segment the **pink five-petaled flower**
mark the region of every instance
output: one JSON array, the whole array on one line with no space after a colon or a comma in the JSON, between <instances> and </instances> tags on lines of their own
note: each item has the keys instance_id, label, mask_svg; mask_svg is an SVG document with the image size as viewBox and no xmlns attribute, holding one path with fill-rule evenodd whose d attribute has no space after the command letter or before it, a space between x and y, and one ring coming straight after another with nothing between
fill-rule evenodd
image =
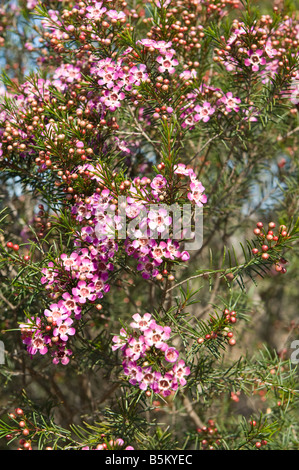
<instances>
[{"instance_id":1,"label":"pink five-petaled flower","mask_svg":"<svg viewBox=\"0 0 299 470\"><path fill-rule=\"evenodd\" d=\"M194 110L196 113L194 116L194 120L195 122L200 121L206 122L210 120L211 115L215 112L215 108L208 102L204 101L206 102L203 102L202 106L198 105L195 106Z\"/></svg>"},{"instance_id":2,"label":"pink five-petaled flower","mask_svg":"<svg viewBox=\"0 0 299 470\"><path fill-rule=\"evenodd\" d=\"M61 363L63 365L67 365L71 359L68 357L72 355L72 351L70 349L66 349L64 345L62 346L60 346L57 351L54 351L51 353L53 357L53 361L52 359L53 364L57 364Z\"/></svg>"},{"instance_id":3,"label":"pink five-petaled flower","mask_svg":"<svg viewBox=\"0 0 299 470\"><path fill-rule=\"evenodd\" d=\"M44 311L44 315L49 318L50 317L52 317L53 321L58 325L63 322L66 318L68 318L70 312L67 309L63 301L59 301L58 304L54 303L49 306L49 309L45 309Z\"/></svg>"},{"instance_id":4,"label":"pink five-petaled flower","mask_svg":"<svg viewBox=\"0 0 299 470\"><path fill-rule=\"evenodd\" d=\"M88 19L95 20L100 20L103 14L107 9L106 7L102 7L102 2L95 2L95 4L86 8L86 16Z\"/></svg>"},{"instance_id":5,"label":"pink five-petaled flower","mask_svg":"<svg viewBox=\"0 0 299 470\"><path fill-rule=\"evenodd\" d=\"M148 224L149 228L153 231L157 231L158 233L162 233L170 226L172 222L172 218L170 217L168 212L167 209L163 208L158 209L158 210L153 208L149 211L148 216L149 221Z\"/></svg>"},{"instance_id":6,"label":"pink five-petaled flower","mask_svg":"<svg viewBox=\"0 0 299 470\"><path fill-rule=\"evenodd\" d=\"M67 292L66 292L62 294L64 301L63 301L66 308L69 312L73 312L74 314L75 319L80 319L81 317L81 307L79 307L72 296Z\"/></svg>"},{"instance_id":7,"label":"pink five-petaled flower","mask_svg":"<svg viewBox=\"0 0 299 470\"><path fill-rule=\"evenodd\" d=\"M164 351L168 348L168 346L166 342L169 338L171 333L171 328L166 326L167 327L162 327L162 326L155 323L155 321L154 321L147 330L144 331L144 338L146 345L150 347L153 346Z\"/></svg>"},{"instance_id":8,"label":"pink five-petaled flower","mask_svg":"<svg viewBox=\"0 0 299 470\"><path fill-rule=\"evenodd\" d=\"M114 111L119 107L121 106L121 101L125 98L125 94L117 87L113 87L113 88L109 90L105 90L102 97L101 96L100 100L110 111Z\"/></svg>"},{"instance_id":9,"label":"pink five-petaled flower","mask_svg":"<svg viewBox=\"0 0 299 470\"><path fill-rule=\"evenodd\" d=\"M107 16L112 20L117 20L115 21L121 20L126 18L126 16L124 12L119 12L115 10L110 10L106 12Z\"/></svg>"},{"instance_id":10,"label":"pink five-petaled flower","mask_svg":"<svg viewBox=\"0 0 299 470\"><path fill-rule=\"evenodd\" d=\"M173 347L169 347L165 352L165 359L167 362L174 363L177 361L179 354L179 352Z\"/></svg>"},{"instance_id":11,"label":"pink five-petaled flower","mask_svg":"<svg viewBox=\"0 0 299 470\"><path fill-rule=\"evenodd\" d=\"M60 257L63 263L65 270L69 271L73 268L80 265L80 258L78 254L79 253L73 252L69 257L67 254L63 253Z\"/></svg>"},{"instance_id":12,"label":"pink five-petaled flower","mask_svg":"<svg viewBox=\"0 0 299 470\"><path fill-rule=\"evenodd\" d=\"M23 340L23 343L27 345L27 350L30 355L34 355L38 352L42 355L47 354L48 350L47 344L50 343L51 340L49 336L43 336L41 332L37 331L38 332L34 333L32 337L28 337Z\"/></svg>"},{"instance_id":13,"label":"pink five-petaled flower","mask_svg":"<svg viewBox=\"0 0 299 470\"><path fill-rule=\"evenodd\" d=\"M149 328L150 328L150 325L153 321L152 317L150 313L145 313L142 318L141 315L138 313L137 313L132 316L134 322L129 323L131 324L129 325L133 328L139 329L140 331L144 331Z\"/></svg>"},{"instance_id":14,"label":"pink five-petaled flower","mask_svg":"<svg viewBox=\"0 0 299 470\"><path fill-rule=\"evenodd\" d=\"M142 273L142 277L145 279L150 279L151 277L155 277L159 272L157 268L156 269L157 263L155 259L152 263L152 261L146 256L140 258L138 263L136 267L137 271L141 271Z\"/></svg>"},{"instance_id":15,"label":"pink five-petaled flower","mask_svg":"<svg viewBox=\"0 0 299 470\"><path fill-rule=\"evenodd\" d=\"M155 377L154 372L153 372L151 367L145 367L147 368L143 368L143 374L142 378L139 382L139 385L140 389L144 391L147 390L148 386L150 386L154 383L155 379Z\"/></svg>"},{"instance_id":16,"label":"pink five-petaled flower","mask_svg":"<svg viewBox=\"0 0 299 470\"><path fill-rule=\"evenodd\" d=\"M189 186L191 191L187 194L188 199L195 202L197 206L202 207L202 205L206 203L207 201L207 196L203 193L205 189L200 181L193 181Z\"/></svg>"},{"instance_id":17,"label":"pink five-petaled flower","mask_svg":"<svg viewBox=\"0 0 299 470\"><path fill-rule=\"evenodd\" d=\"M165 397L171 394L171 391L176 390L178 387L177 381L172 372L166 373L163 376L160 372L155 372L155 379L154 388L153 388L156 393L160 393Z\"/></svg>"},{"instance_id":18,"label":"pink five-petaled flower","mask_svg":"<svg viewBox=\"0 0 299 470\"><path fill-rule=\"evenodd\" d=\"M160 175L156 175L152 181L150 186L152 186L150 187L156 191L160 191L166 186L167 182L166 178L159 174Z\"/></svg>"},{"instance_id":19,"label":"pink five-petaled flower","mask_svg":"<svg viewBox=\"0 0 299 470\"><path fill-rule=\"evenodd\" d=\"M127 347L125 348L124 353L126 357L133 361L137 361L141 356L142 358L147 348L147 346L143 337L144 336L140 336L138 339L131 337L127 343Z\"/></svg>"},{"instance_id":20,"label":"pink five-petaled flower","mask_svg":"<svg viewBox=\"0 0 299 470\"><path fill-rule=\"evenodd\" d=\"M249 50L247 53L249 57L245 59L244 64L247 66L252 66L252 71L256 72L257 71L259 70L259 66L261 65L265 65L266 64L266 60L263 56L262 58L263 52L263 51L259 49L258 49L255 51Z\"/></svg>"},{"instance_id":21,"label":"pink five-petaled flower","mask_svg":"<svg viewBox=\"0 0 299 470\"><path fill-rule=\"evenodd\" d=\"M82 303L86 303L87 300L93 301L96 300L97 296L94 292L94 287L91 285L87 285L86 281L79 281L77 285L77 287L72 289L72 293L76 302Z\"/></svg>"},{"instance_id":22,"label":"pink five-petaled flower","mask_svg":"<svg viewBox=\"0 0 299 470\"><path fill-rule=\"evenodd\" d=\"M120 348L123 350L124 349L125 349L128 339L128 335L124 328L123 327L120 331L120 334L118 335L113 336L112 341L116 344L112 345L112 350L114 351Z\"/></svg>"},{"instance_id":23,"label":"pink five-petaled flower","mask_svg":"<svg viewBox=\"0 0 299 470\"><path fill-rule=\"evenodd\" d=\"M173 74L175 72L175 68L178 64L178 60L177 59L173 59L173 54L170 52L166 52L165 57L161 56L158 56L156 60L159 64L160 64L158 68L159 72L163 73L167 70L169 74Z\"/></svg>"},{"instance_id":24,"label":"pink five-petaled flower","mask_svg":"<svg viewBox=\"0 0 299 470\"><path fill-rule=\"evenodd\" d=\"M63 322L58 325L53 331L53 335L54 337L59 336L62 341L67 341L68 339L68 335L73 336L75 333L75 328L71 327L73 320L69 317Z\"/></svg>"},{"instance_id":25,"label":"pink five-petaled flower","mask_svg":"<svg viewBox=\"0 0 299 470\"><path fill-rule=\"evenodd\" d=\"M133 385L135 385L142 380L143 374L143 372L141 366L137 365L136 361L132 361L128 360L123 362L123 368L124 374L130 377L129 382Z\"/></svg>"},{"instance_id":26,"label":"pink five-petaled flower","mask_svg":"<svg viewBox=\"0 0 299 470\"><path fill-rule=\"evenodd\" d=\"M190 375L190 368L185 366L185 362L183 360L179 360L178 363L173 366L173 371L175 376L179 381L182 386L186 385L187 382L184 376L186 376Z\"/></svg>"},{"instance_id":27,"label":"pink five-petaled flower","mask_svg":"<svg viewBox=\"0 0 299 470\"><path fill-rule=\"evenodd\" d=\"M242 102L241 101L239 98L233 96L231 92L228 92L227 94L223 96L220 100L225 106L226 111L229 112L233 111L238 112L240 109L238 105Z\"/></svg>"}]
</instances>

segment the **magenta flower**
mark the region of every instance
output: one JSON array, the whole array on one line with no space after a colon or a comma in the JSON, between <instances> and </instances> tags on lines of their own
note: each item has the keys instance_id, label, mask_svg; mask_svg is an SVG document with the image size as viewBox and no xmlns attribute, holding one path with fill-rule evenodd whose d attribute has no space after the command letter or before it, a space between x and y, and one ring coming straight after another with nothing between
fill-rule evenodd
<instances>
[{"instance_id":1,"label":"magenta flower","mask_svg":"<svg viewBox=\"0 0 299 470\"><path fill-rule=\"evenodd\" d=\"M242 102L241 101L239 98L233 96L231 92L228 92L227 94L222 97L219 101L225 105L225 108L227 112L229 112L233 111L238 112L240 109L238 105Z\"/></svg>"},{"instance_id":2,"label":"magenta flower","mask_svg":"<svg viewBox=\"0 0 299 470\"><path fill-rule=\"evenodd\" d=\"M173 260L181 257L181 254L179 250L179 243L170 239L168 239L166 244L165 255L164 253L165 258Z\"/></svg>"},{"instance_id":3,"label":"magenta flower","mask_svg":"<svg viewBox=\"0 0 299 470\"><path fill-rule=\"evenodd\" d=\"M59 336L62 341L67 341L68 339L68 335L73 336L75 333L75 328L71 327L72 323L73 325L73 321L69 316L65 321L61 323L55 328L54 327L53 334L55 336Z\"/></svg>"},{"instance_id":4,"label":"magenta flower","mask_svg":"<svg viewBox=\"0 0 299 470\"><path fill-rule=\"evenodd\" d=\"M166 251L167 245L165 242L160 242L158 245L157 242L153 241L151 245L152 246L151 251L151 255L154 259L154 260L160 264L163 260L162 258L166 255Z\"/></svg>"},{"instance_id":5,"label":"magenta flower","mask_svg":"<svg viewBox=\"0 0 299 470\"><path fill-rule=\"evenodd\" d=\"M80 260L78 253L74 252L69 256L67 254L63 253L60 257L63 263L63 265L67 271L70 271L72 267L73 267L80 264L78 261Z\"/></svg>"},{"instance_id":6,"label":"magenta flower","mask_svg":"<svg viewBox=\"0 0 299 470\"><path fill-rule=\"evenodd\" d=\"M183 261L188 261L190 259L190 255L187 251L183 251L181 254L180 259Z\"/></svg>"},{"instance_id":7,"label":"magenta flower","mask_svg":"<svg viewBox=\"0 0 299 470\"><path fill-rule=\"evenodd\" d=\"M124 361L123 364L123 368L124 374L130 377L129 382L133 385L135 385L142 380L143 376L143 372L141 367L136 364L138 363L128 360L130 361Z\"/></svg>"},{"instance_id":8,"label":"magenta flower","mask_svg":"<svg viewBox=\"0 0 299 470\"><path fill-rule=\"evenodd\" d=\"M259 70L260 65L264 65L266 64L266 60L263 56L262 58L263 52L263 51L259 49L258 49L255 51L249 50L247 53L249 57L250 58L245 59L244 64L247 66L252 66L252 71L256 71L255 72Z\"/></svg>"},{"instance_id":9,"label":"magenta flower","mask_svg":"<svg viewBox=\"0 0 299 470\"><path fill-rule=\"evenodd\" d=\"M172 373L167 373L164 375L158 372L155 372L155 383L153 384L154 390L156 393L160 393L165 397L170 395L172 391L176 390L178 387L177 381Z\"/></svg>"},{"instance_id":10,"label":"magenta flower","mask_svg":"<svg viewBox=\"0 0 299 470\"><path fill-rule=\"evenodd\" d=\"M147 348L147 344L146 344L144 339L141 335L138 339L132 337L128 340L127 345L128 346L124 351L125 356L131 360L133 361L137 361L140 357L142 357L145 352Z\"/></svg>"},{"instance_id":11,"label":"magenta flower","mask_svg":"<svg viewBox=\"0 0 299 470\"><path fill-rule=\"evenodd\" d=\"M97 296L94 292L94 288L93 286L89 284L89 285L84 281L79 281L77 285L77 287L72 289L72 293L74 297L75 301L81 303L81 304L86 303L87 300L93 301L96 300Z\"/></svg>"},{"instance_id":12,"label":"magenta flower","mask_svg":"<svg viewBox=\"0 0 299 470\"><path fill-rule=\"evenodd\" d=\"M173 371L175 376L179 381L182 386L186 385L187 381L186 382L185 376L188 376L190 373L190 368L185 366L185 362L183 360L179 360L178 363L173 366Z\"/></svg>"},{"instance_id":13,"label":"magenta flower","mask_svg":"<svg viewBox=\"0 0 299 470\"><path fill-rule=\"evenodd\" d=\"M103 95L100 99L101 101L110 111L114 111L121 106L121 101L125 98L125 94L117 87L114 87L110 90L105 90Z\"/></svg>"},{"instance_id":14,"label":"magenta flower","mask_svg":"<svg viewBox=\"0 0 299 470\"><path fill-rule=\"evenodd\" d=\"M73 312L74 314L75 319L80 319L81 317L81 307L79 306L78 305L72 296L67 292L66 292L62 294L64 305L68 312Z\"/></svg>"},{"instance_id":15,"label":"magenta flower","mask_svg":"<svg viewBox=\"0 0 299 470\"><path fill-rule=\"evenodd\" d=\"M66 365L68 364L70 360L70 356L73 354L71 350L70 349L66 349L65 346L60 346L57 351L54 351L51 353L53 357L53 361L52 359L53 364L57 364L61 363L62 365Z\"/></svg>"},{"instance_id":16,"label":"magenta flower","mask_svg":"<svg viewBox=\"0 0 299 470\"><path fill-rule=\"evenodd\" d=\"M196 113L194 117L195 122L199 121L208 122L211 116L215 111L215 108L211 106L212 105L208 102L205 102L201 105L203 106L197 105L195 106L194 110Z\"/></svg>"},{"instance_id":17,"label":"magenta flower","mask_svg":"<svg viewBox=\"0 0 299 470\"><path fill-rule=\"evenodd\" d=\"M175 363L177 361L179 354L179 352L173 347L169 347L165 352L165 360L168 362Z\"/></svg>"},{"instance_id":18,"label":"magenta flower","mask_svg":"<svg viewBox=\"0 0 299 470\"><path fill-rule=\"evenodd\" d=\"M160 191L166 186L167 182L166 178L159 174L155 176L151 183L151 188L155 190L156 191Z\"/></svg>"},{"instance_id":19,"label":"magenta flower","mask_svg":"<svg viewBox=\"0 0 299 470\"><path fill-rule=\"evenodd\" d=\"M148 386L150 386L154 384L155 380L155 375L152 371L151 367L146 367L148 368L143 368L143 375L141 379L140 381L139 379L139 388L144 391L147 390Z\"/></svg>"},{"instance_id":20,"label":"magenta flower","mask_svg":"<svg viewBox=\"0 0 299 470\"><path fill-rule=\"evenodd\" d=\"M142 273L142 277L145 279L150 279L151 277L155 277L159 272L156 266L157 266L156 262L152 261L146 256L142 258L141 257L136 267L137 271L141 271Z\"/></svg>"},{"instance_id":21,"label":"magenta flower","mask_svg":"<svg viewBox=\"0 0 299 470\"><path fill-rule=\"evenodd\" d=\"M170 337L171 329L168 327L162 327L161 325L157 325L154 321L148 329L144 331L144 340L146 344L150 347L153 346L164 351L168 348L168 346L166 342L169 338Z\"/></svg>"}]
</instances>

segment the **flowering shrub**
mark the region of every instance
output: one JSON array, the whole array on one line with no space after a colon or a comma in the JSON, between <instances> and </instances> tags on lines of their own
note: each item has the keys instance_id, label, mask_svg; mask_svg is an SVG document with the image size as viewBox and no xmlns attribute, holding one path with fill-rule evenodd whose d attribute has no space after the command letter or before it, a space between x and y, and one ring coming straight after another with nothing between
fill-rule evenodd
<instances>
[{"instance_id":1,"label":"flowering shrub","mask_svg":"<svg viewBox=\"0 0 299 470\"><path fill-rule=\"evenodd\" d=\"M122 328L119 335L114 336L111 340L115 343L112 347L112 351L121 348L124 359L123 364L124 374L130 377L129 382L134 385L138 384L140 390L147 390L148 387L156 393L165 397L177 390L179 384L183 386L187 384L185 377L190 374L190 370L182 359L178 361L179 353L175 348L168 345L168 341L170 337L171 331L170 327L158 325L152 318L150 313L145 313L142 318L139 313L132 316L134 321L129 325L139 331L139 337L134 333L130 334ZM161 359L173 365L170 369L161 363ZM153 370L151 363L157 364L157 370Z\"/></svg>"},{"instance_id":2,"label":"flowering shrub","mask_svg":"<svg viewBox=\"0 0 299 470\"><path fill-rule=\"evenodd\" d=\"M22 385L5 384L18 410L0 423L1 436L21 449L135 450L156 449L238 449L294 447L292 438L281 439L293 417L297 404L294 360L290 361L288 348L274 344L265 332L275 316L287 325L289 336L297 332L293 308L283 314L274 311L272 297L288 296L283 305L296 305L296 242L298 238L297 132L298 128L299 18L291 2L262 2L245 0L129 1L18 0L0 8L0 46L5 69L0 90L0 162L3 191L1 245L1 324L10 359L2 369L11 380L23 378ZM255 315L261 314L267 325L254 333ZM37 407L38 398L46 395L54 405ZM252 407L247 399L260 392L261 402ZM244 399L244 413L231 405ZM258 344L260 356L251 353ZM36 385L29 389L28 375Z\"/></svg>"}]
</instances>

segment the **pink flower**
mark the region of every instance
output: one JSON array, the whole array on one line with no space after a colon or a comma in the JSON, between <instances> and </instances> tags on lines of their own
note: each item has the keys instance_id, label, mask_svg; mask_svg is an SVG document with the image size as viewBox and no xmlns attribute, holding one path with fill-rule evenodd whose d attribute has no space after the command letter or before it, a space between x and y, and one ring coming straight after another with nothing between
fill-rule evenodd
<instances>
[{"instance_id":1,"label":"pink flower","mask_svg":"<svg viewBox=\"0 0 299 470\"><path fill-rule=\"evenodd\" d=\"M75 328L71 327L73 321L70 317L65 320L65 321L61 323L55 329L54 327L53 334L55 336L59 336L62 341L67 341L68 339L68 335L73 336L75 333Z\"/></svg>"},{"instance_id":2,"label":"pink flower","mask_svg":"<svg viewBox=\"0 0 299 470\"><path fill-rule=\"evenodd\" d=\"M44 310L44 315L47 317L52 317L54 322L58 325L64 321L69 315L69 313L63 301L61 301L57 304L55 303L50 305L49 308Z\"/></svg>"},{"instance_id":3,"label":"pink flower","mask_svg":"<svg viewBox=\"0 0 299 470\"><path fill-rule=\"evenodd\" d=\"M144 331L144 340L146 344L150 347L153 346L164 351L168 348L166 341L169 339L171 331L170 327L162 327L161 325L157 325L154 321L148 329Z\"/></svg>"},{"instance_id":4,"label":"pink flower","mask_svg":"<svg viewBox=\"0 0 299 470\"><path fill-rule=\"evenodd\" d=\"M156 269L157 264L156 262L152 261L146 256L142 258L141 257L136 267L137 271L142 271L142 277L145 279L150 279L151 277L155 277L159 272L157 268Z\"/></svg>"},{"instance_id":5,"label":"pink flower","mask_svg":"<svg viewBox=\"0 0 299 470\"><path fill-rule=\"evenodd\" d=\"M68 312L73 312L76 320L81 318L81 307L79 307L73 297L67 292L66 292L62 294L63 300L64 305Z\"/></svg>"},{"instance_id":6,"label":"pink flower","mask_svg":"<svg viewBox=\"0 0 299 470\"><path fill-rule=\"evenodd\" d=\"M179 381L182 386L186 385L187 381L186 382L185 376L188 376L190 373L190 368L185 366L185 362L183 360L179 360L178 363L173 366L173 371L175 376Z\"/></svg>"},{"instance_id":7,"label":"pink flower","mask_svg":"<svg viewBox=\"0 0 299 470\"><path fill-rule=\"evenodd\" d=\"M138 363L128 360L130 361L124 361L123 364L123 368L124 374L130 377L129 382L133 385L135 385L142 380L143 376L143 372L141 367L136 364Z\"/></svg>"},{"instance_id":8,"label":"pink flower","mask_svg":"<svg viewBox=\"0 0 299 470\"><path fill-rule=\"evenodd\" d=\"M167 244L164 242L163 241L158 244L156 243L158 242L153 241L151 245L152 245L151 251L151 255L155 260L157 262L160 264L162 262L162 258L166 255L166 250Z\"/></svg>"},{"instance_id":9,"label":"pink flower","mask_svg":"<svg viewBox=\"0 0 299 470\"><path fill-rule=\"evenodd\" d=\"M273 48L270 40L269 39L266 43L265 47L265 51L268 56L268 57L272 58L277 54L277 50Z\"/></svg>"},{"instance_id":10,"label":"pink flower","mask_svg":"<svg viewBox=\"0 0 299 470\"><path fill-rule=\"evenodd\" d=\"M140 357L142 357L147 348L147 346L143 337L142 336L138 339L131 337L127 343L127 347L124 352L125 356L128 358L133 361L137 361Z\"/></svg>"},{"instance_id":11,"label":"pink flower","mask_svg":"<svg viewBox=\"0 0 299 470\"><path fill-rule=\"evenodd\" d=\"M196 122L201 120L204 122L210 121L209 120L211 116L215 111L215 108L211 106L212 105L208 102L205 102L201 105L203 106L197 105L195 106L194 110L196 113L194 117L194 119Z\"/></svg>"},{"instance_id":12,"label":"pink flower","mask_svg":"<svg viewBox=\"0 0 299 470\"><path fill-rule=\"evenodd\" d=\"M107 11L107 17L108 15L110 19L115 20L121 20L126 18L126 16L124 12L118 12L115 10L111 10Z\"/></svg>"},{"instance_id":13,"label":"pink flower","mask_svg":"<svg viewBox=\"0 0 299 470\"><path fill-rule=\"evenodd\" d=\"M65 346L60 346L57 351L54 351L51 353L53 357L52 363L57 364L61 363L62 365L66 365L68 364L70 360L69 356L70 356L73 354L71 350L70 349L66 349Z\"/></svg>"},{"instance_id":14,"label":"pink flower","mask_svg":"<svg viewBox=\"0 0 299 470\"><path fill-rule=\"evenodd\" d=\"M180 257L181 255L180 251L179 250L179 243L170 239L168 239L167 242L165 252L165 258L170 259L172 260Z\"/></svg>"},{"instance_id":15,"label":"pink flower","mask_svg":"<svg viewBox=\"0 0 299 470\"><path fill-rule=\"evenodd\" d=\"M225 95L219 100L220 102L225 104L225 108L227 112L229 112L233 111L238 112L240 109L238 105L239 103L240 105L241 101L239 98L233 97L232 93L230 92L229 92Z\"/></svg>"},{"instance_id":16,"label":"pink flower","mask_svg":"<svg viewBox=\"0 0 299 470\"><path fill-rule=\"evenodd\" d=\"M161 56L158 56L156 60L160 65L157 69L163 74L166 70L169 74L173 74L175 72L175 68L178 64L178 60L177 59L173 59L173 54L169 52L166 52L165 57Z\"/></svg>"},{"instance_id":17,"label":"pink flower","mask_svg":"<svg viewBox=\"0 0 299 470\"><path fill-rule=\"evenodd\" d=\"M94 287L89 284L89 285L84 281L79 281L77 285L77 287L72 289L72 293L76 302L82 303L86 303L87 300L94 301L97 297L95 293L94 295Z\"/></svg>"},{"instance_id":18,"label":"pink flower","mask_svg":"<svg viewBox=\"0 0 299 470\"><path fill-rule=\"evenodd\" d=\"M182 261L188 261L190 258L190 254L186 251L184 251L182 252L180 257Z\"/></svg>"},{"instance_id":19,"label":"pink flower","mask_svg":"<svg viewBox=\"0 0 299 470\"><path fill-rule=\"evenodd\" d=\"M46 336L43 336L41 332L37 332L30 338L28 337L23 340L23 343L27 345L27 350L30 355L34 355L38 352L42 355L47 354L48 350L47 344L51 341L50 337Z\"/></svg>"},{"instance_id":20,"label":"pink flower","mask_svg":"<svg viewBox=\"0 0 299 470\"><path fill-rule=\"evenodd\" d=\"M70 271L73 266L79 265L78 260L79 255L75 252L73 252L69 257L67 254L63 253L60 257L63 263L63 265L67 271Z\"/></svg>"},{"instance_id":21,"label":"pink flower","mask_svg":"<svg viewBox=\"0 0 299 470\"><path fill-rule=\"evenodd\" d=\"M139 388L142 390L147 390L148 386L150 386L155 383L155 378L154 371L153 373L151 367L146 367L148 368L143 368L143 374L142 378L139 382Z\"/></svg>"},{"instance_id":22,"label":"pink flower","mask_svg":"<svg viewBox=\"0 0 299 470\"><path fill-rule=\"evenodd\" d=\"M156 191L160 191L166 186L167 182L166 178L159 174L160 175L155 176L151 183L151 188L155 190Z\"/></svg>"},{"instance_id":23,"label":"pink flower","mask_svg":"<svg viewBox=\"0 0 299 470\"><path fill-rule=\"evenodd\" d=\"M121 106L121 101L125 98L125 94L119 90L121 89L117 87L112 88L114 89L109 90L105 90L103 95L100 100L101 100L106 107L111 111L115 111L117 108Z\"/></svg>"},{"instance_id":24,"label":"pink flower","mask_svg":"<svg viewBox=\"0 0 299 470\"><path fill-rule=\"evenodd\" d=\"M150 210L148 214L148 218L149 220L148 224L149 228L153 231L157 231L158 233L162 233L170 226L172 222L172 218L168 215L168 211L163 208L158 210L154 209Z\"/></svg>"},{"instance_id":25,"label":"pink flower","mask_svg":"<svg viewBox=\"0 0 299 470\"><path fill-rule=\"evenodd\" d=\"M132 67L129 71L128 75L129 83L136 85L134 86L138 86L148 78L148 73L146 73L146 65L142 64L137 65L139 66L136 65Z\"/></svg>"},{"instance_id":26,"label":"pink flower","mask_svg":"<svg viewBox=\"0 0 299 470\"><path fill-rule=\"evenodd\" d=\"M89 5L86 9L87 15L86 13L86 18L94 20L100 20L104 12L108 10L106 9L108 8L102 7L102 2L95 2L94 5L90 6Z\"/></svg>"},{"instance_id":27,"label":"pink flower","mask_svg":"<svg viewBox=\"0 0 299 470\"><path fill-rule=\"evenodd\" d=\"M112 346L112 350L114 351L120 348L123 349L124 349L127 343L129 337L128 336L126 331L125 331L123 327L120 331L120 334L118 335L113 336L112 340L115 344Z\"/></svg>"},{"instance_id":28,"label":"pink flower","mask_svg":"<svg viewBox=\"0 0 299 470\"><path fill-rule=\"evenodd\" d=\"M169 347L165 352L165 358L167 362L169 362L173 363L177 361L179 354L177 350L173 347Z\"/></svg>"},{"instance_id":29,"label":"pink flower","mask_svg":"<svg viewBox=\"0 0 299 470\"><path fill-rule=\"evenodd\" d=\"M142 318L141 315L138 313L137 313L132 316L134 322L131 322L130 325L132 328L136 328L142 330L140 331L144 331L150 327L150 325L152 322L153 321L152 316L150 313L145 313Z\"/></svg>"},{"instance_id":30,"label":"pink flower","mask_svg":"<svg viewBox=\"0 0 299 470\"><path fill-rule=\"evenodd\" d=\"M245 59L244 64L247 66L252 66L252 71L258 71L260 65L264 65L266 64L266 60L263 56L262 58L263 52L263 51L259 49L258 49L255 51L249 50L247 53L249 57L248 59Z\"/></svg>"},{"instance_id":31,"label":"pink flower","mask_svg":"<svg viewBox=\"0 0 299 470\"><path fill-rule=\"evenodd\" d=\"M172 390L176 390L178 385L177 384L176 380L172 373L167 373L164 375L156 371L155 376L154 390L156 393L160 393L165 397L170 395Z\"/></svg>"},{"instance_id":32,"label":"pink flower","mask_svg":"<svg viewBox=\"0 0 299 470\"><path fill-rule=\"evenodd\" d=\"M190 183L190 189L191 191L187 194L188 200L193 201L200 207L207 202L207 196L203 193L205 189L202 184L198 181L197 180Z\"/></svg>"}]
</instances>

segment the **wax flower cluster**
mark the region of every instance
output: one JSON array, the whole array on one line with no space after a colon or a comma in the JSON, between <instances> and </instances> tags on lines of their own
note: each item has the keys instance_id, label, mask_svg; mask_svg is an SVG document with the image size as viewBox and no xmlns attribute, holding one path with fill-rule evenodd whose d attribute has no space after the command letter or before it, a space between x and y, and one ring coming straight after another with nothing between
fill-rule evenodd
<instances>
[{"instance_id":1,"label":"wax flower cluster","mask_svg":"<svg viewBox=\"0 0 299 470\"><path fill-rule=\"evenodd\" d=\"M155 278L172 262L186 262L190 256L186 250L180 249L180 243L172 239L169 227L173 221L166 209L160 206L161 195L167 199L168 183L164 175L157 175L151 180L147 178L138 178L131 182L127 181L127 193L119 200L115 199L115 194L107 188L97 191L89 197L78 198L70 211L73 218L78 227L74 236L74 250L70 253L63 253L42 270L41 282L53 302L43 311L43 317L29 318L27 322L20 325L23 343L27 346L28 353L32 356L38 352L43 355L51 351L53 363L67 365L73 352L68 346L68 339L76 334L76 324L81 319L84 305L101 305L96 303L110 290L109 277L115 267L115 259L120 251L136 260L136 268L144 279ZM202 184L198 181L193 170L179 163L174 169L179 185L188 190L187 197L191 204L201 207L207 200ZM105 172L100 165L96 167L88 164L83 166L84 170L89 170L90 178L103 185ZM127 229L128 220L135 224ZM183 180L187 177L187 184ZM123 239L119 236L123 232Z\"/></svg>"},{"instance_id":2,"label":"wax flower cluster","mask_svg":"<svg viewBox=\"0 0 299 470\"><path fill-rule=\"evenodd\" d=\"M179 359L179 353L173 346L169 345L169 341L171 334L171 327L157 324L155 320L150 313L145 313L142 317L138 312L132 316L133 321L130 323L131 331L122 328L119 334L112 337L112 351L119 349L122 353L123 359L122 365L124 374L128 377L129 381L132 385L136 385L143 391L152 391L153 393L160 394L165 397L176 391L179 386L184 386L187 382L185 377L190 374L190 370L182 359Z\"/></svg>"}]
</instances>

